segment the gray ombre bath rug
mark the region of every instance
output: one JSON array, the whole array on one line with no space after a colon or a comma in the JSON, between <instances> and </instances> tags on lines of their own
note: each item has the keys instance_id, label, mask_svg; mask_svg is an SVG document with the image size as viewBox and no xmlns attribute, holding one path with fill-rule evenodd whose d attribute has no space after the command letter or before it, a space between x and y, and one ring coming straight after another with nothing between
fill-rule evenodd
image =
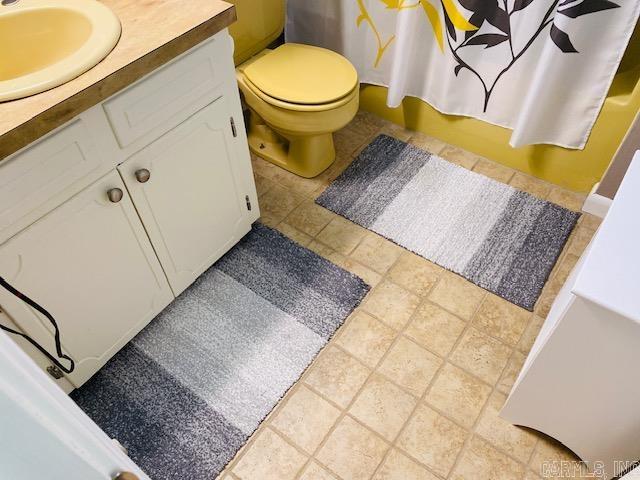
<instances>
[{"instance_id":1,"label":"gray ombre bath rug","mask_svg":"<svg viewBox=\"0 0 640 480\"><path fill-rule=\"evenodd\" d=\"M521 307L532 310L549 275L578 218L579 214L460 167L407 143L385 135L377 137L325 191L316 201L320 205L348 219L369 229Z\"/></svg>"},{"instance_id":2,"label":"gray ombre bath rug","mask_svg":"<svg viewBox=\"0 0 640 480\"><path fill-rule=\"evenodd\" d=\"M269 228L256 224L249 234L170 305L81 388L72 393L72 398L105 432L125 446L131 458L155 480L173 479L214 480L278 401L296 381L332 335L370 289L363 281Z\"/></svg>"}]
</instances>

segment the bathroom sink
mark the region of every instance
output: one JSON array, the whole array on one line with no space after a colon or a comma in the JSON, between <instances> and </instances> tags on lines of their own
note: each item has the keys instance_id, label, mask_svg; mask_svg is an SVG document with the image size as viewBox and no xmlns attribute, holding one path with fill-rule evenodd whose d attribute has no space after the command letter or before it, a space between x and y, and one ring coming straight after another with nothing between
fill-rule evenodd
<instances>
[{"instance_id":1,"label":"bathroom sink","mask_svg":"<svg viewBox=\"0 0 640 480\"><path fill-rule=\"evenodd\" d=\"M95 66L114 48L120 36L121 26L117 17L109 8L95 0L3 0L0 5L0 101L16 99L39 93L67 82Z\"/></svg>"}]
</instances>

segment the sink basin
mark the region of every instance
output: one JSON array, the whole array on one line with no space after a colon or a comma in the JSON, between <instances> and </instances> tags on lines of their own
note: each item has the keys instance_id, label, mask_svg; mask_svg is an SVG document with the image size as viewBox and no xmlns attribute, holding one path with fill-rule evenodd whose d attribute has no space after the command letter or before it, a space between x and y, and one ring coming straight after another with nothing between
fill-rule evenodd
<instances>
[{"instance_id":1,"label":"sink basin","mask_svg":"<svg viewBox=\"0 0 640 480\"><path fill-rule=\"evenodd\" d=\"M120 21L109 8L95 0L19 0L6 5L0 5L0 101L16 99L39 93L67 82L95 66L111 51L118 41L121 31Z\"/></svg>"}]
</instances>

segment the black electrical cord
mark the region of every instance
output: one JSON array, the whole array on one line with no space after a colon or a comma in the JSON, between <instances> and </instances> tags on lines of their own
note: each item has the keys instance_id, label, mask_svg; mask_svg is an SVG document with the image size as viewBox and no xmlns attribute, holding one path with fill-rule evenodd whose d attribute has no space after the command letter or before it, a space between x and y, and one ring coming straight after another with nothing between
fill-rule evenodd
<instances>
[{"instance_id":1,"label":"black electrical cord","mask_svg":"<svg viewBox=\"0 0 640 480\"><path fill-rule=\"evenodd\" d=\"M52 355L43 347L29 336L23 333L0 324L0 329L19 336L25 339L36 348L61 370L68 374L73 372L75 365L74 360L62 352L59 328L55 319L48 311L12 286L0 276L0 285L12 294L42 314L50 321L53 326L55 331L54 335L57 358ZM66 367L60 363L59 359L69 360L70 367Z\"/></svg>"}]
</instances>

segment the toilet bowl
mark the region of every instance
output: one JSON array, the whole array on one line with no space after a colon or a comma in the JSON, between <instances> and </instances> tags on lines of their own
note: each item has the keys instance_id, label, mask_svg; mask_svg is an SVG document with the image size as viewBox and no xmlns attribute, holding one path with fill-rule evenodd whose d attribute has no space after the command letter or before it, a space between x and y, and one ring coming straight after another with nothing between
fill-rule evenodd
<instances>
[{"instance_id":1,"label":"toilet bowl","mask_svg":"<svg viewBox=\"0 0 640 480\"><path fill-rule=\"evenodd\" d=\"M314 177L329 167L336 158L332 134L351 121L358 111L359 93L357 72L347 59L332 51L318 47L289 43L272 50L264 50L236 68L239 86L250 112L248 137L250 149L257 155L283 168L303 177Z\"/></svg>"}]
</instances>

